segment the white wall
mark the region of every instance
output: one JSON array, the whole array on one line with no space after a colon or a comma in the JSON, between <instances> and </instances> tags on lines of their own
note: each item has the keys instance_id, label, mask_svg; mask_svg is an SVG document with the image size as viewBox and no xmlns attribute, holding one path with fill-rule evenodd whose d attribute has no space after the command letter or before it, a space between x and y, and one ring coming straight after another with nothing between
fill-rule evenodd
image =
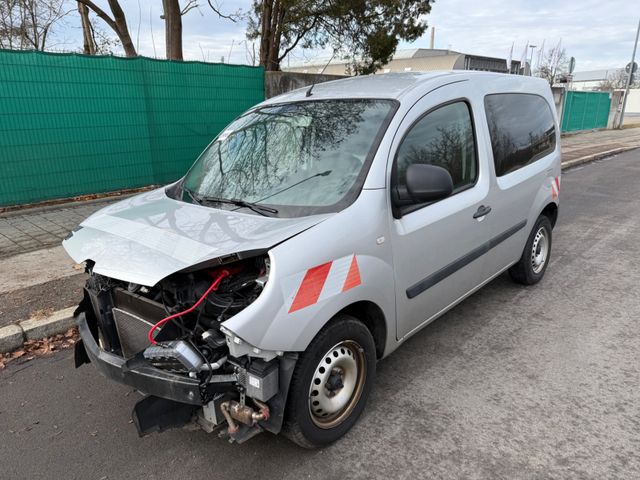
<instances>
[{"instance_id":1,"label":"white wall","mask_svg":"<svg viewBox=\"0 0 640 480\"><path fill-rule=\"evenodd\" d=\"M640 89L631 89L629 92L629 96L627 100L626 109L626 113L631 113L640 114Z\"/></svg>"}]
</instances>

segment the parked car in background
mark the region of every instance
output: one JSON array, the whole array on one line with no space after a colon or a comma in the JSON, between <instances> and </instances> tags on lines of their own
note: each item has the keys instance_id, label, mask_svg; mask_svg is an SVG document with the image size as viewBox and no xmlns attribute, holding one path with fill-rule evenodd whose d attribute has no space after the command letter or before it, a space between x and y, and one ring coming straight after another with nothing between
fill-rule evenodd
<instances>
[{"instance_id":1,"label":"parked car in background","mask_svg":"<svg viewBox=\"0 0 640 480\"><path fill-rule=\"evenodd\" d=\"M142 435L195 421L207 431L217 431L239 443L262 431L284 434L303 447L318 447L337 440L355 424L373 387L376 363L429 323L506 270L516 282L531 286L541 280L549 263L553 230L558 212L560 181L560 138L551 90L544 80L529 77L460 71L374 75L320 84L267 100L236 119L209 145L183 179L171 185L121 201L87 218L63 244L75 262L85 262L89 276L77 319L82 339L76 346L76 365L91 361L100 372L147 394L134 408L134 422Z\"/></svg>"}]
</instances>

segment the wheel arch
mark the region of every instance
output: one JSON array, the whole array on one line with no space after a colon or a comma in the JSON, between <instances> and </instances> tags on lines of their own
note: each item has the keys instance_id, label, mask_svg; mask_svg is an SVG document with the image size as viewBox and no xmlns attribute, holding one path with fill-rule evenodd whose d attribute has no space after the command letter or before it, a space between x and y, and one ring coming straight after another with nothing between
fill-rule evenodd
<instances>
[{"instance_id":1,"label":"wheel arch","mask_svg":"<svg viewBox=\"0 0 640 480\"><path fill-rule=\"evenodd\" d=\"M383 310L375 303L371 301L363 300L351 304L345 307L335 314L346 314L354 317L363 323L371 333L376 347L376 357L379 359L384 356L387 339L388 331L386 320Z\"/></svg>"},{"instance_id":2,"label":"wheel arch","mask_svg":"<svg viewBox=\"0 0 640 480\"><path fill-rule=\"evenodd\" d=\"M554 202L550 202L545 206L541 212L541 215L548 217L551 223L553 229L554 228L557 220L558 214L558 205Z\"/></svg>"}]
</instances>

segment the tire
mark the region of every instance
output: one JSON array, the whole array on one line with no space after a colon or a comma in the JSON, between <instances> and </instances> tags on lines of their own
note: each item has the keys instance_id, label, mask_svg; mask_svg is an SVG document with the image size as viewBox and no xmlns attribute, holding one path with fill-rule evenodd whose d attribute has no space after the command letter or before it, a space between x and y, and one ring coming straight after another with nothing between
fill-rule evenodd
<instances>
[{"instance_id":1,"label":"tire","mask_svg":"<svg viewBox=\"0 0 640 480\"><path fill-rule=\"evenodd\" d=\"M538 218L530 234L521 257L519 261L509 269L509 273L512 279L516 282L525 285L532 285L538 283L543 277L550 260L552 241L552 226L548 217L541 215Z\"/></svg>"},{"instance_id":2,"label":"tire","mask_svg":"<svg viewBox=\"0 0 640 480\"><path fill-rule=\"evenodd\" d=\"M305 351L300 355L291 382L285 414L283 433L295 443L304 448L315 448L330 444L344 435L357 421L364 408L374 381L376 365L376 351L373 337L365 325L352 316L342 314L335 317L314 339Z\"/></svg>"}]
</instances>

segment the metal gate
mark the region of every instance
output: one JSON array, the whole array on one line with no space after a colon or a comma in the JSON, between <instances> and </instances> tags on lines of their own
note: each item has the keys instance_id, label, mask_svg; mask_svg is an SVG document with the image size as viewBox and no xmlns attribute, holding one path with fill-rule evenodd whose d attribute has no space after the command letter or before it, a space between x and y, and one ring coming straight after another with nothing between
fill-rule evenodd
<instances>
[{"instance_id":1,"label":"metal gate","mask_svg":"<svg viewBox=\"0 0 640 480\"><path fill-rule=\"evenodd\" d=\"M609 92L592 92L568 91L565 99L562 119L561 132L568 132L602 128L606 128L608 120L611 103L611 98Z\"/></svg>"}]
</instances>

